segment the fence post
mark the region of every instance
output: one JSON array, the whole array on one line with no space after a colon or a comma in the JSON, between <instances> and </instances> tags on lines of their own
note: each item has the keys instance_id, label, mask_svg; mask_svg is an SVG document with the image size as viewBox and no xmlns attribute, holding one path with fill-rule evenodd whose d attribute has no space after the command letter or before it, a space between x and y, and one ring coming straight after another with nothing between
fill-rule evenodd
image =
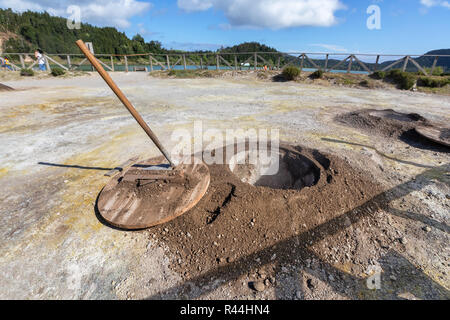
<instances>
[{"instance_id":1,"label":"fence post","mask_svg":"<svg viewBox=\"0 0 450 320\"><path fill-rule=\"evenodd\" d=\"M216 54L216 70L219 70L220 66L219 56L220 55Z\"/></svg>"},{"instance_id":2,"label":"fence post","mask_svg":"<svg viewBox=\"0 0 450 320\"><path fill-rule=\"evenodd\" d=\"M280 70L281 62L281 56L278 57L277 66L277 70Z\"/></svg>"},{"instance_id":3,"label":"fence post","mask_svg":"<svg viewBox=\"0 0 450 320\"><path fill-rule=\"evenodd\" d=\"M430 75L432 76L437 64L438 59L437 55L434 59L433 64L431 69L431 73Z\"/></svg>"},{"instance_id":4,"label":"fence post","mask_svg":"<svg viewBox=\"0 0 450 320\"><path fill-rule=\"evenodd\" d=\"M23 55L20 55L20 60L22 68L25 69L25 64L24 60Z\"/></svg>"},{"instance_id":5,"label":"fence post","mask_svg":"<svg viewBox=\"0 0 450 320\"><path fill-rule=\"evenodd\" d=\"M47 71L51 72L52 71L47 57L46 55L44 56L46 65Z\"/></svg>"},{"instance_id":6,"label":"fence post","mask_svg":"<svg viewBox=\"0 0 450 320\"><path fill-rule=\"evenodd\" d=\"M126 55L124 56L125 60L125 72L128 72L128 60Z\"/></svg>"},{"instance_id":7,"label":"fence post","mask_svg":"<svg viewBox=\"0 0 450 320\"><path fill-rule=\"evenodd\" d=\"M203 70L203 60L201 56L200 59L200 69Z\"/></svg>"},{"instance_id":8,"label":"fence post","mask_svg":"<svg viewBox=\"0 0 450 320\"><path fill-rule=\"evenodd\" d=\"M238 69L237 60L237 56L238 55L234 54L234 59L235 69L237 72Z\"/></svg>"},{"instance_id":9,"label":"fence post","mask_svg":"<svg viewBox=\"0 0 450 320\"><path fill-rule=\"evenodd\" d=\"M327 72L328 65L329 55L330 54L326 54L326 59L324 69L325 72Z\"/></svg>"},{"instance_id":10,"label":"fence post","mask_svg":"<svg viewBox=\"0 0 450 320\"><path fill-rule=\"evenodd\" d=\"M187 69L186 64L186 59L185 54L183 54L183 58L184 70L186 70Z\"/></svg>"},{"instance_id":11,"label":"fence post","mask_svg":"<svg viewBox=\"0 0 450 320\"><path fill-rule=\"evenodd\" d=\"M153 61L151 53L149 56L150 70L151 73L153 70Z\"/></svg>"},{"instance_id":12,"label":"fence post","mask_svg":"<svg viewBox=\"0 0 450 320\"><path fill-rule=\"evenodd\" d=\"M111 54L110 58L111 62L111 68L113 72L115 71L114 62L113 56Z\"/></svg>"},{"instance_id":13,"label":"fence post","mask_svg":"<svg viewBox=\"0 0 450 320\"><path fill-rule=\"evenodd\" d=\"M301 64L300 69L301 73L303 71L305 56L304 52L301 56L302 60L301 58Z\"/></svg>"},{"instance_id":14,"label":"fence post","mask_svg":"<svg viewBox=\"0 0 450 320\"><path fill-rule=\"evenodd\" d=\"M349 61L347 72L348 75L349 73L350 75L352 66L353 60L353 55L351 55Z\"/></svg>"},{"instance_id":15,"label":"fence post","mask_svg":"<svg viewBox=\"0 0 450 320\"><path fill-rule=\"evenodd\" d=\"M254 56L254 70L257 70L257 54L255 51Z\"/></svg>"},{"instance_id":16,"label":"fence post","mask_svg":"<svg viewBox=\"0 0 450 320\"><path fill-rule=\"evenodd\" d=\"M374 72L378 70L379 63L380 57L380 55L377 55L376 61L374 69Z\"/></svg>"},{"instance_id":17,"label":"fence post","mask_svg":"<svg viewBox=\"0 0 450 320\"><path fill-rule=\"evenodd\" d=\"M68 68L71 69L71 62L70 55L67 55L67 58Z\"/></svg>"},{"instance_id":18,"label":"fence post","mask_svg":"<svg viewBox=\"0 0 450 320\"><path fill-rule=\"evenodd\" d=\"M409 61L409 56L406 56L404 62L402 70L404 73L406 70L406 68Z\"/></svg>"},{"instance_id":19,"label":"fence post","mask_svg":"<svg viewBox=\"0 0 450 320\"><path fill-rule=\"evenodd\" d=\"M167 67L168 70L170 70L170 64L169 55L166 55Z\"/></svg>"}]
</instances>

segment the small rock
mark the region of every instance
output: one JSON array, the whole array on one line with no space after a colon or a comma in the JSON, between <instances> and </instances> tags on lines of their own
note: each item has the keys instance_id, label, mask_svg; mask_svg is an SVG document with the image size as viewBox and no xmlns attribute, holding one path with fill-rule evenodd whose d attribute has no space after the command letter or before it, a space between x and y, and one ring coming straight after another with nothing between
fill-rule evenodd
<instances>
[{"instance_id":1,"label":"small rock","mask_svg":"<svg viewBox=\"0 0 450 320\"><path fill-rule=\"evenodd\" d=\"M257 282L253 282L252 285L253 289L259 292L261 292L265 290L265 286L263 282L259 281L255 281Z\"/></svg>"},{"instance_id":2,"label":"small rock","mask_svg":"<svg viewBox=\"0 0 450 320\"><path fill-rule=\"evenodd\" d=\"M218 246L218 243L217 242L213 242L214 247L215 246Z\"/></svg>"},{"instance_id":3,"label":"small rock","mask_svg":"<svg viewBox=\"0 0 450 320\"><path fill-rule=\"evenodd\" d=\"M407 244L408 241L407 240L405 237L403 237L399 239L400 243L405 244Z\"/></svg>"},{"instance_id":4,"label":"small rock","mask_svg":"<svg viewBox=\"0 0 450 320\"><path fill-rule=\"evenodd\" d=\"M266 286L270 286L270 281L268 278L264 280L265 287Z\"/></svg>"},{"instance_id":5,"label":"small rock","mask_svg":"<svg viewBox=\"0 0 450 320\"><path fill-rule=\"evenodd\" d=\"M432 229L428 226L426 226L421 229L426 232L430 232L431 230Z\"/></svg>"},{"instance_id":6,"label":"small rock","mask_svg":"<svg viewBox=\"0 0 450 320\"><path fill-rule=\"evenodd\" d=\"M313 290L315 288L315 284L313 280L314 279L307 279L307 287L311 290Z\"/></svg>"},{"instance_id":7,"label":"small rock","mask_svg":"<svg viewBox=\"0 0 450 320\"><path fill-rule=\"evenodd\" d=\"M398 279L393 275L391 275L390 278L392 281L396 281Z\"/></svg>"},{"instance_id":8,"label":"small rock","mask_svg":"<svg viewBox=\"0 0 450 320\"><path fill-rule=\"evenodd\" d=\"M301 299L302 297L302 292L301 291L297 291L296 294L297 299Z\"/></svg>"},{"instance_id":9,"label":"small rock","mask_svg":"<svg viewBox=\"0 0 450 320\"><path fill-rule=\"evenodd\" d=\"M329 278L330 281L334 281L334 276L330 274L328 278Z\"/></svg>"}]
</instances>

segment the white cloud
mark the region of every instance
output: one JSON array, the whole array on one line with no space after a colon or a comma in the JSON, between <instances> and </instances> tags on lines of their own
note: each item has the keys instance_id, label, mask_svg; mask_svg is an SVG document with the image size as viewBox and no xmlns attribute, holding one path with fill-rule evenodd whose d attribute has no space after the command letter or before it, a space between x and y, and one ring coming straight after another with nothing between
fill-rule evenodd
<instances>
[{"instance_id":1,"label":"white cloud","mask_svg":"<svg viewBox=\"0 0 450 320\"><path fill-rule=\"evenodd\" d=\"M212 7L213 5L212 0L178 0L177 3L179 8L180 8L188 12L197 11L203 11L208 9Z\"/></svg>"},{"instance_id":2,"label":"white cloud","mask_svg":"<svg viewBox=\"0 0 450 320\"><path fill-rule=\"evenodd\" d=\"M178 0L178 6L182 9L189 12L196 11L203 11L212 8L223 11L229 22L233 26L279 29L283 28L305 26L322 26L324 27L333 25L338 22L335 16L335 12L346 7L338 0Z\"/></svg>"},{"instance_id":3,"label":"white cloud","mask_svg":"<svg viewBox=\"0 0 450 320\"><path fill-rule=\"evenodd\" d=\"M438 6L443 7L449 9L450 9L450 3L449 1L437 0L421 0L420 3L424 6L429 8L431 7Z\"/></svg>"},{"instance_id":4,"label":"white cloud","mask_svg":"<svg viewBox=\"0 0 450 320\"><path fill-rule=\"evenodd\" d=\"M152 7L151 3L134 0L98 0L94 2L91 0L80 0L76 1L70 0L0 0L0 8L10 8L16 11L22 12L27 10L38 11L46 11L53 15L67 17L66 9L71 5L79 6L81 10L81 22L85 22L105 26L115 26L121 28L126 28L130 26L129 19L146 11Z\"/></svg>"},{"instance_id":5,"label":"white cloud","mask_svg":"<svg viewBox=\"0 0 450 320\"><path fill-rule=\"evenodd\" d=\"M323 48L330 51L337 52L348 52L348 50L347 49L343 47L338 45L328 44L311 44L308 46L314 47L318 47Z\"/></svg>"}]
</instances>

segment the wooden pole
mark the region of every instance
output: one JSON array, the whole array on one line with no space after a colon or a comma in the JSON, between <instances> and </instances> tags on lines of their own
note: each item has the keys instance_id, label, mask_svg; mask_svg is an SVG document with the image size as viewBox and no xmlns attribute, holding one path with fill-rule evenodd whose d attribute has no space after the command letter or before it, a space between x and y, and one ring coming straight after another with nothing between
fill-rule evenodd
<instances>
[{"instance_id":1,"label":"wooden pole","mask_svg":"<svg viewBox=\"0 0 450 320\"><path fill-rule=\"evenodd\" d=\"M327 72L328 65L329 55L330 54L326 54L326 59L324 69L325 72Z\"/></svg>"},{"instance_id":2,"label":"wooden pole","mask_svg":"<svg viewBox=\"0 0 450 320\"><path fill-rule=\"evenodd\" d=\"M111 67L112 71L115 71L114 63L114 59L112 55L110 58L111 62Z\"/></svg>"},{"instance_id":3,"label":"wooden pole","mask_svg":"<svg viewBox=\"0 0 450 320\"><path fill-rule=\"evenodd\" d=\"M431 76L432 76L437 64L438 59L437 55L434 59L433 64L431 70Z\"/></svg>"},{"instance_id":4,"label":"wooden pole","mask_svg":"<svg viewBox=\"0 0 450 320\"><path fill-rule=\"evenodd\" d=\"M378 70L379 63L380 57L380 55L377 55L376 61L374 69L374 72Z\"/></svg>"},{"instance_id":5,"label":"wooden pole","mask_svg":"<svg viewBox=\"0 0 450 320\"><path fill-rule=\"evenodd\" d=\"M128 60L126 55L124 56L125 60L125 72L126 72L130 71L128 69Z\"/></svg>"},{"instance_id":6,"label":"wooden pole","mask_svg":"<svg viewBox=\"0 0 450 320\"><path fill-rule=\"evenodd\" d=\"M22 68L25 69L25 64L24 60L23 55L18 56L20 57L20 60Z\"/></svg>"},{"instance_id":7,"label":"wooden pole","mask_svg":"<svg viewBox=\"0 0 450 320\"><path fill-rule=\"evenodd\" d=\"M406 56L404 60L404 62L403 66L402 71L405 72L409 61L409 56Z\"/></svg>"},{"instance_id":8,"label":"wooden pole","mask_svg":"<svg viewBox=\"0 0 450 320\"><path fill-rule=\"evenodd\" d=\"M67 55L67 58L68 68L71 69L71 62L70 55Z\"/></svg>"},{"instance_id":9,"label":"wooden pole","mask_svg":"<svg viewBox=\"0 0 450 320\"><path fill-rule=\"evenodd\" d=\"M46 65L47 71L51 72L52 71L48 60L49 60L47 56L45 54L44 57Z\"/></svg>"},{"instance_id":10,"label":"wooden pole","mask_svg":"<svg viewBox=\"0 0 450 320\"><path fill-rule=\"evenodd\" d=\"M141 127L155 144L169 162L171 166L175 166L171 160L167 151L162 145L157 137L131 103L123 93L117 86L107 72L103 68L86 46L82 40L79 40L75 42L86 57L116 95L119 99L124 105L135 119Z\"/></svg>"},{"instance_id":11,"label":"wooden pole","mask_svg":"<svg viewBox=\"0 0 450 320\"><path fill-rule=\"evenodd\" d=\"M220 55L216 54L216 70L219 70L220 66L219 56Z\"/></svg>"},{"instance_id":12,"label":"wooden pole","mask_svg":"<svg viewBox=\"0 0 450 320\"><path fill-rule=\"evenodd\" d=\"M277 66L277 70L280 70L281 62L281 56L279 56L278 59Z\"/></svg>"},{"instance_id":13,"label":"wooden pole","mask_svg":"<svg viewBox=\"0 0 450 320\"><path fill-rule=\"evenodd\" d=\"M257 54L255 51L254 56L254 70L257 70L257 62L258 64L257 59Z\"/></svg>"},{"instance_id":14,"label":"wooden pole","mask_svg":"<svg viewBox=\"0 0 450 320\"><path fill-rule=\"evenodd\" d=\"M200 68L202 71L203 67L203 60L201 56L200 58Z\"/></svg>"},{"instance_id":15,"label":"wooden pole","mask_svg":"<svg viewBox=\"0 0 450 320\"><path fill-rule=\"evenodd\" d=\"M351 55L349 61L347 72L348 75L349 73L350 75L352 66L353 60L353 55Z\"/></svg>"},{"instance_id":16,"label":"wooden pole","mask_svg":"<svg viewBox=\"0 0 450 320\"><path fill-rule=\"evenodd\" d=\"M166 55L167 67L168 70L170 70L170 62L169 57L170 56Z\"/></svg>"},{"instance_id":17,"label":"wooden pole","mask_svg":"<svg viewBox=\"0 0 450 320\"><path fill-rule=\"evenodd\" d=\"M153 70L153 61L151 53L149 56L150 70L151 73Z\"/></svg>"},{"instance_id":18,"label":"wooden pole","mask_svg":"<svg viewBox=\"0 0 450 320\"><path fill-rule=\"evenodd\" d=\"M235 53L234 55L234 62L236 72L238 69L237 59L237 55Z\"/></svg>"},{"instance_id":19,"label":"wooden pole","mask_svg":"<svg viewBox=\"0 0 450 320\"><path fill-rule=\"evenodd\" d=\"M300 71L303 71L305 56L305 54L302 54L301 57L302 58L301 61Z\"/></svg>"},{"instance_id":20,"label":"wooden pole","mask_svg":"<svg viewBox=\"0 0 450 320\"><path fill-rule=\"evenodd\" d=\"M188 69L187 68L186 63L186 57L184 53L183 55L183 60L184 70Z\"/></svg>"}]
</instances>

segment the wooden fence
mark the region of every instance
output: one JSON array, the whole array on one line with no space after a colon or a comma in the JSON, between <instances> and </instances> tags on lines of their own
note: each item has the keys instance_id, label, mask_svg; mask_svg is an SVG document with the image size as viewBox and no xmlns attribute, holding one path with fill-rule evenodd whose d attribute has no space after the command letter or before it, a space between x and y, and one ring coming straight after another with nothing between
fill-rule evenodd
<instances>
[{"instance_id":1,"label":"wooden fence","mask_svg":"<svg viewBox=\"0 0 450 320\"><path fill-rule=\"evenodd\" d=\"M250 52L243 53L208 53L144 54L127 55L97 54L96 56L100 63L109 71L142 71L151 72L155 70L167 70L178 69L182 70L193 69L203 69L254 70L265 68L272 70L279 70L289 65L295 65L301 69L322 70L326 72L345 72L350 73L357 72L372 73L376 71L386 71L399 65L404 72L409 66L415 67L417 71L427 75L434 72L439 58L450 57L450 55L405 55L383 54L313 53ZM88 62L81 54L44 54L47 70L51 71L52 66L56 66L65 70L78 70L93 71ZM1 56L8 57L13 70L29 69L35 67L37 62L27 64L25 57L34 55L29 53L5 53ZM434 61L428 71L415 60L419 57L429 57ZM387 65L379 62L383 60L392 60L394 56L400 58ZM130 64L130 59L137 60L135 64ZM77 63L73 63L75 59L81 60ZM371 63L366 61L371 59L375 61ZM338 57L333 60L329 57ZM317 57L313 60L311 56Z\"/></svg>"}]
</instances>

